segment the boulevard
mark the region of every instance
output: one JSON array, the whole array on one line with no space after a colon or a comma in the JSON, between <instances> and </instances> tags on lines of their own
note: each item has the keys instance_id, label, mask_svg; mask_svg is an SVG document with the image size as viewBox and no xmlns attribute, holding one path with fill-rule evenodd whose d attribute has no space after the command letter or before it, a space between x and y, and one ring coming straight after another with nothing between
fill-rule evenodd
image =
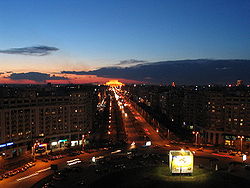
<instances>
[{"instance_id":1,"label":"boulevard","mask_svg":"<svg viewBox=\"0 0 250 188\"><path fill-rule=\"evenodd\" d=\"M151 126L135 108L121 93L114 89L110 92L111 96L109 111L109 124L111 127L107 133L107 138L114 141L121 138L124 138L124 132L118 130L124 130L126 135L126 145L119 148L103 148L90 153L86 151L76 156L64 156L64 158L53 161L44 162L38 158L36 161L36 165L24 172L0 181L1 187L12 188L23 188L32 187L37 182L54 173L51 169L51 165L57 165L59 170L66 168L74 168L74 165L71 166L67 165L67 161L78 159L82 162L76 165L82 167L89 167L89 165L93 164L93 157L98 158L105 158L119 154L127 155L127 153L132 151L136 153L147 154L156 153L167 157L170 150L174 150L187 149L193 152L194 156L195 166L202 166L206 168L214 168L214 170L222 169L226 170L229 166L230 163L235 162L242 163L242 157L238 156L232 156L227 153L215 152L215 150L211 148L196 146L192 143L187 143L174 141L174 137L169 139L161 136L158 130ZM250 162L249 158L243 163L247 164ZM216 161L216 164L211 165L211 160ZM150 141L150 146L145 144ZM248 174L243 174L244 177L248 176ZM118 119L120 115L122 119Z\"/></svg>"}]
</instances>

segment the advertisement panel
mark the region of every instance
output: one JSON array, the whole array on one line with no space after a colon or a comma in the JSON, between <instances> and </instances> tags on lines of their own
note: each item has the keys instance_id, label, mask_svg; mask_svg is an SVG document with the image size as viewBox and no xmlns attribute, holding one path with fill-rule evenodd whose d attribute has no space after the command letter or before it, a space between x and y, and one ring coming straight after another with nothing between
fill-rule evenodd
<instances>
[{"instance_id":1,"label":"advertisement panel","mask_svg":"<svg viewBox=\"0 0 250 188\"><path fill-rule=\"evenodd\" d=\"M172 174L180 173L193 173L193 155L191 151L187 150L171 150L169 154L169 166Z\"/></svg>"}]
</instances>

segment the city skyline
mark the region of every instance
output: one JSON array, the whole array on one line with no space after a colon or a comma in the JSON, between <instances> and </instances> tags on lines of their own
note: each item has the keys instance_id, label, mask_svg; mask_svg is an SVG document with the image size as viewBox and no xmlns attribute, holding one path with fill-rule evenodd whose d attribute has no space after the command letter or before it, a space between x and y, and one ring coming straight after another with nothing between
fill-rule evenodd
<instances>
[{"instance_id":1,"label":"city skyline","mask_svg":"<svg viewBox=\"0 0 250 188\"><path fill-rule=\"evenodd\" d=\"M36 2L27 0L23 1L0 2L1 43L0 48L0 83L46 83L36 81L36 79L12 79L16 74L23 73L37 72L48 77L46 82L63 83L104 83L111 78L106 76L92 75L79 75L69 74L62 74L63 71L91 71L115 66L123 67L162 61L190 59L249 59L250 41L249 35L250 27L248 20L250 14L248 1L237 2L233 1L174 1L107 1L103 3L96 1L48 1ZM144 80L138 80L133 77L120 79L119 74L116 78L126 83L137 83Z\"/></svg>"}]
</instances>

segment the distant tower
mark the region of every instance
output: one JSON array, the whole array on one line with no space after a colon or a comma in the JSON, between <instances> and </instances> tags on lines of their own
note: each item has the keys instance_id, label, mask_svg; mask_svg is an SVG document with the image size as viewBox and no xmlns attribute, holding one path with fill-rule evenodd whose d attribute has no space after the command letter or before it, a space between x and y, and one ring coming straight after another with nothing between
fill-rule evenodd
<instances>
[{"instance_id":1,"label":"distant tower","mask_svg":"<svg viewBox=\"0 0 250 188\"><path fill-rule=\"evenodd\" d=\"M240 86L243 85L243 80L237 80L236 86Z\"/></svg>"},{"instance_id":2,"label":"distant tower","mask_svg":"<svg viewBox=\"0 0 250 188\"><path fill-rule=\"evenodd\" d=\"M175 82L172 82L171 86L172 84L172 88L173 87L177 86L175 84Z\"/></svg>"}]
</instances>

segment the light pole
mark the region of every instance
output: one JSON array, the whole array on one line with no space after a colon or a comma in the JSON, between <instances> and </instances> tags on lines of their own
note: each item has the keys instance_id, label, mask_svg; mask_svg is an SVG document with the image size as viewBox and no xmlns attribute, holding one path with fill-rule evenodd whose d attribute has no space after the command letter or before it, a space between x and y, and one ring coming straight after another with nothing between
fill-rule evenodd
<instances>
[{"instance_id":1,"label":"light pole","mask_svg":"<svg viewBox=\"0 0 250 188\"><path fill-rule=\"evenodd\" d=\"M194 131L191 133L195 135L195 145L198 145L198 136L199 132L198 131Z\"/></svg>"},{"instance_id":2,"label":"light pole","mask_svg":"<svg viewBox=\"0 0 250 188\"><path fill-rule=\"evenodd\" d=\"M244 137L245 136L238 136L239 139L240 137L241 145L240 143L241 147L241 153L243 149L243 144L242 144Z\"/></svg>"}]
</instances>

